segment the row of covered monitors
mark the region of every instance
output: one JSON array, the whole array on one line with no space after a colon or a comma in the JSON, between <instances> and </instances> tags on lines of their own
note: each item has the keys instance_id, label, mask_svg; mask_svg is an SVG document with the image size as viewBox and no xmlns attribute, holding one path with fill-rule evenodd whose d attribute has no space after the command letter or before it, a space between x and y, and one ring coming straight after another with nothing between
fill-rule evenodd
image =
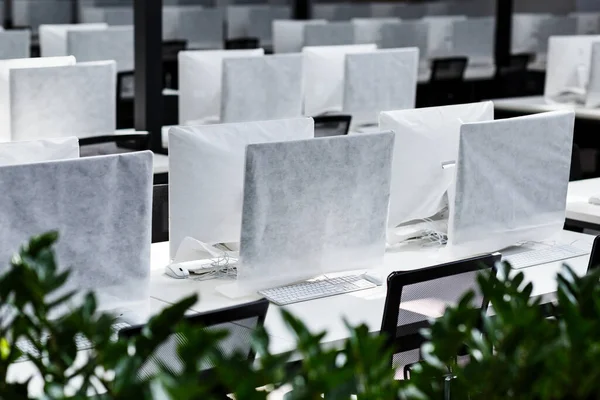
<instances>
[{"instance_id":1,"label":"row of covered monitors","mask_svg":"<svg viewBox=\"0 0 600 400\"><path fill-rule=\"evenodd\" d=\"M353 119L353 130L360 131L364 126L376 124L379 111L394 109L414 108L419 70L419 51L415 48L377 50L376 45L306 47L299 54L265 55L262 49L239 50L185 51L179 53L179 124L187 125L266 120L339 113L350 114ZM0 97L0 141L18 141L69 135L88 137L114 134L116 127L116 67L114 61L80 62L71 56L21 59L0 61ZM552 101L569 102L594 107L600 106L600 36L567 36L551 38L549 64L545 88L546 97ZM163 147L168 145L168 136L163 134Z\"/></svg>"},{"instance_id":2,"label":"row of covered monitors","mask_svg":"<svg viewBox=\"0 0 600 400\"><path fill-rule=\"evenodd\" d=\"M193 243L226 243L230 249L239 249L237 280L242 286L263 289L341 270L353 270L381 266L386 250L401 251L406 223L421 221L435 222L435 233L447 236L447 245L439 244L441 250L461 258L500 250L520 242L544 240L563 230L574 123L573 111L562 111L495 121L492 102L442 107L392 111L379 114L379 132L315 139L313 119L306 118L171 128L169 201L170 255L175 260L179 250ZM11 253L31 235L57 228L62 236L57 251L61 265L76 268L68 288L98 290L101 299L146 300L149 290L150 267L152 180L152 153L146 152L77 159L77 139L65 138L41 141L0 144L0 163L13 165L0 166L0 259L8 260Z\"/></svg>"},{"instance_id":3,"label":"row of covered monitors","mask_svg":"<svg viewBox=\"0 0 600 400\"><path fill-rule=\"evenodd\" d=\"M376 124L379 110L414 108L415 104L419 51L415 48L377 50L375 45L340 46L308 47L299 54L265 55L262 49L241 50L187 51L179 53L180 82L179 101L179 124L207 124L278 119L342 112L350 113L358 125ZM0 62L0 91L5 97L0 103L0 141L16 141L70 135L80 137L103 136L115 133L116 74L115 61L79 62L72 56L6 60Z\"/></svg>"},{"instance_id":4,"label":"row of covered monitors","mask_svg":"<svg viewBox=\"0 0 600 400\"><path fill-rule=\"evenodd\" d=\"M382 48L394 48L412 46L419 47L423 59L453 56L463 56L486 59L488 63L493 62L495 27L494 17L438 16L409 20L388 16L384 18L357 18L344 22L330 22L323 18L306 21L290 21L290 8L282 6L259 6L232 6L225 9L194 7L173 8L173 12L163 12L163 40L184 40L188 49L218 49L224 47L224 39L253 38L258 40L258 44L271 49L276 53L297 51L306 46L376 43ZM133 26L113 26L97 17L94 23L53 25L49 24L41 25L39 31L42 56L74 55L80 59L78 52L99 53L103 51L121 59L124 64L122 70L133 66ZM542 61L546 53L548 37L559 35L590 34L600 33L600 13L581 13L576 15L560 16L545 14L518 14L514 16L512 43L513 53L529 53L541 55ZM0 59L29 57L30 39L27 31L7 31L0 34ZM110 49L111 44L119 49Z\"/></svg>"}]
</instances>

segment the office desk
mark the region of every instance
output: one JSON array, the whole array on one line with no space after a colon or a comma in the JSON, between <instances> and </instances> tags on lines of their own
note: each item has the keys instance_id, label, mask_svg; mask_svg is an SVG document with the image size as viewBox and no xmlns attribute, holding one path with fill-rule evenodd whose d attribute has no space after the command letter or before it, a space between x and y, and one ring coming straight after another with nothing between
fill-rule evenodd
<instances>
[{"instance_id":1,"label":"office desk","mask_svg":"<svg viewBox=\"0 0 600 400\"><path fill-rule=\"evenodd\" d=\"M590 179L572 182L569 183L567 200L566 217L567 219L566 224L571 227L590 229L600 231L600 206L591 204L587 200L593 196L600 196L600 177L594 179Z\"/></svg>"},{"instance_id":2,"label":"office desk","mask_svg":"<svg viewBox=\"0 0 600 400\"><path fill-rule=\"evenodd\" d=\"M386 285L377 288L289 305L285 308L304 321L312 332L325 330L328 332L323 344L334 346L347 339L348 335L343 319L354 325L365 323L373 333L379 332L381 324L386 293ZM226 280L211 280L198 282L191 280L175 280L164 275L162 267L168 263L169 243L159 243L152 246L153 267L150 294L153 298L171 303L191 294L197 294L201 300L191 308L200 312L242 303L257 299L259 295L238 299L230 299L217 292L216 287L231 282ZM391 272L401 270L411 270L457 260L443 249L410 245L406 245L396 250L386 252L384 264L375 270L385 278ZM543 296L555 292L556 287L555 276L562 266L561 261L523 269L526 279L534 283L533 296ZM273 351L285 351L294 349L294 338L285 326L278 312L279 307L273 305L269 310L265 324L273 340ZM564 230L554 240L571 243L590 250L594 237ZM585 274L589 256L583 256L569 260L569 264L580 274Z\"/></svg>"}]
</instances>

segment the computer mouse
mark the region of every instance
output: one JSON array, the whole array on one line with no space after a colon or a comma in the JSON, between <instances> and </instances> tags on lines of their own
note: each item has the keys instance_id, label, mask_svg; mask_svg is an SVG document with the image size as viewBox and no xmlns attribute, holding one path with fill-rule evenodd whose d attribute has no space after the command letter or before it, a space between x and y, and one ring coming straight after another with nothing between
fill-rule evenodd
<instances>
[{"instance_id":1,"label":"computer mouse","mask_svg":"<svg viewBox=\"0 0 600 400\"><path fill-rule=\"evenodd\" d=\"M123 322L133 326L133 325L137 325L141 324L145 322L139 314L128 308L123 307L119 307L112 310L110 312L115 317L115 322L119 323Z\"/></svg>"},{"instance_id":2,"label":"computer mouse","mask_svg":"<svg viewBox=\"0 0 600 400\"><path fill-rule=\"evenodd\" d=\"M363 278L368 281L378 286L382 286L383 284L383 280L382 276L378 273L370 271L363 274Z\"/></svg>"},{"instance_id":3,"label":"computer mouse","mask_svg":"<svg viewBox=\"0 0 600 400\"><path fill-rule=\"evenodd\" d=\"M179 265L175 264L170 264L165 267L165 273L166 275L176 279L186 279L189 275L189 271Z\"/></svg>"}]
</instances>

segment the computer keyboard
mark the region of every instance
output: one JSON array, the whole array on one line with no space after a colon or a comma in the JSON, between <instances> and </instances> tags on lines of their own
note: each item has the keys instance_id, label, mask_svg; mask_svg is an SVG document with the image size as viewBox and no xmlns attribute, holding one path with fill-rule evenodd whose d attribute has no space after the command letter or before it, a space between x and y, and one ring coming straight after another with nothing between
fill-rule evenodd
<instances>
[{"instance_id":1,"label":"computer keyboard","mask_svg":"<svg viewBox=\"0 0 600 400\"><path fill-rule=\"evenodd\" d=\"M512 268L517 269L558 261L585 255L591 252L569 245L557 245L541 249L533 249L513 254L503 255L502 260L511 264Z\"/></svg>"},{"instance_id":2,"label":"computer keyboard","mask_svg":"<svg viewBox=\"0 0 600 400\"><path fill-rule=\"evenodd\" d=\"M17 341L16 345L23 354L20 358L14 362L18 362L27 361L27 354L35 358L39 358L41 356L32 342L24 338ZM89 341L89 339L84 336L78 333L75 337L75 343L78 351L90 349L94 347L93 343ZM112 325L112 328L114 332L112 340L116 341L118 337L118 333L121 329L126 328L132 326L128 323L123 322L119 322ZM48 336L41 341L45 342L50 337Z\"/></svg>"},{"instance_id":3,"label":"computer keyboard","mask_svg":"<svg viewBox=\"0 0 600 400\"><path fill-rule=\"evenodd\" d=\"M363 275L346 275L331 278L325 277L315 279L295 284L269 289L259 291L259 293L273 303L281 306L310 300L363 290L376 287L378 286L363 278Z\"/></svg>"}]
</instances>

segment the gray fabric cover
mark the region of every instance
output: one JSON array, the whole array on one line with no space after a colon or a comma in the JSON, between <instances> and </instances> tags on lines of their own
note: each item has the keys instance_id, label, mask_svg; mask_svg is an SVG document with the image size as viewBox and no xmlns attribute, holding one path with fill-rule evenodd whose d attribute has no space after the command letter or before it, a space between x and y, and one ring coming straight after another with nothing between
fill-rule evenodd
<instances>
[{"instance_id":1,"label":"gray fabric cover","mask_svg":"<svg viewBox=\"0 0 600 400\"><path fill-rule=\"evenodd\" d=\"M333 23L307 25L304 29L304 46L316 46L351 45L355 43L354 28L351 22L335 22Z\"/></svg>"},{"instance_id":2,"label":"gray fabric cover","mask_svg":"<svg viewBox=\"0 0 600 400\"><path fill-rule=\"evenodd\" d=\"M117 71L134 71L134 26L124 27L112 27L102 30L96 30L92 31L86 30L79 31L77 30L67 32L67 54L75 56L78 63L85 62L109 60L114 60L117 65Z\"/></svg>"},{"instance_id":3,"label":"gray fabric cover","mask_svg":"<svg viewBox=\"0 0 600 400\"><path fill-rule=\"evenodd\" d=\"M0 32L0 59L13 59L28 58L30 55L30 38L31 32L28 30L16 30L12 31L4 31Z\"/></svg>"},{"instance_id":4,"label":"gray fabric cover","mask_svg":"<svg viewBox=\"0 0 600 400\"><path fill-rule=\"evenodd\" d=\"M149 290L151 226L152 153L147 151L122 155L98 157L13 166L0 167L0 273L5 269L12 254L32 236L51 230L58 230L60 237L56 250L59 268L71 268L73 272L63 291L74 289L85 290L96 289L103 299L110 298L122 300L146 300Z\"/></svg>"},{"instance_id":5,"label":"gray fabric cover","mask_svg":"<svg viewBox=\"0 0 600 400\"><path fill-rule=\"evenodd\" d=\"M224 122L256 121L278 119L293 118L302 116L302 56L298 54L258 57L224 59L223 64L223 85L221 119Z\"/></svg>"}]
</instances>

